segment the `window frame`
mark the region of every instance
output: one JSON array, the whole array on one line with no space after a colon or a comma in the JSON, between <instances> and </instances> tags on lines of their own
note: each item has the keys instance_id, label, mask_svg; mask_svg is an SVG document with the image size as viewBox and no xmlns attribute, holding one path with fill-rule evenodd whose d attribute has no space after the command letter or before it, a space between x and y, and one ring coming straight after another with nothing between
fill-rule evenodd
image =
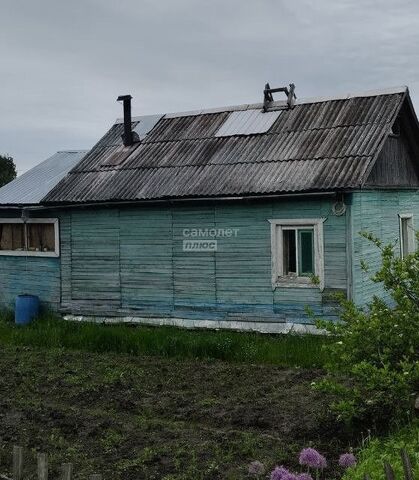
<instances>
[{"instance_id":1,"label":"window frame","mask_svg":"<svg viewBox=\"0 0 419 480\"><path fill-rule=\"evenodd\" d=\"M416 239L414 231L413 213L402 213L398 214L399 220L399 232L400 252L400 256L402 259L410 254L415 252L416 246ZM407 247L408 251L404 253L403 243L404 245L403 226L402 228L403 220L407 220L407 228L411 228L411 234L408 233L407 243Z\"/></svg>"},{"instance_id":2,"label":"window frame","mask_svg":"<svg viewBox=\"0 0 419 480\"><path fill-rule=\"evenodd\" d=\"M60 256L59 231L59 220L56 218L29 218L24 220L20 218L0 218L0 224L24 224L25 226L24 230L25 250L20 250L16 251L12 250L0 250L0 256L8 256L41 257L52 257L56 258ZM32 251L27 250L28 242L28 235L26 225L31 223L40 224L54 224L54 232L55 250L50 252Z\"/></svg>"},{"instance_id":3,"label":"window frame","mask_svg":"<svg viewBox=\"0 0 419 480\"><path fill-rule=\"evenodd\" d=\"M277 287L295 288L319 288L322 292L324 288L324 247L323 224L326 218L311 218L309 219L273 219L269 220L271 227L271 251L272 287L274 291ZM291 277L284 274L283 255L284 257L283 242L283 231L294 227L297 231L305 228L314 230L313 240L314 244L314 274L319 280L319 284L314 284L310 277L304 276ZM301 253L297 252L298 257Z\"/></svg>"}]
</instances>

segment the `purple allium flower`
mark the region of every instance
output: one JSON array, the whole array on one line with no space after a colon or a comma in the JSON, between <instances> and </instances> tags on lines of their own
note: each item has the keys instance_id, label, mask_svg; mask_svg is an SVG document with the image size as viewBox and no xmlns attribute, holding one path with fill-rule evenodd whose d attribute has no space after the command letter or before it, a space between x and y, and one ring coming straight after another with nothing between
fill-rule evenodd
<instances>
[{"instance_id":1,"label":"purple allium flower","mask_svg":"<svg viewBox=\"0 0 419 480\"><path fill-rule=\"evenodd\" d=\"M310 474L306 473L301 473L296 476L296 480L313 480L312 476Z\"/></svg>"},{"instance_id":2,"label":"purple allium flower","mask_svg":"<svg viewBox=\"0 0 419 480\"><path fill-rule=\"evenodd\" d=\"M312 448L307 448L300 451L299 462L300 464L306 466L313 468L319 469L326 468L327 464L325 457L316 450Z\"/></svg>"},{"instance_id":3,"label":"purple allium flower","mask_svg":"<svg viewBox=\"0 0 419 480\"><path fill-rule=\"evenodd\" d=\"M355 466L357 462L356 457L351 453L345 453L341 455L340 456L339 461L339 465L344 468L349 468Z\"/></svg>"},{"instance_id":4,"label":"purple allium flower","mask_svg":"<svg viewBox=\"0 0 419 480\"><path fill-rule=\"evenodd\" d=\"M262 475L265 473L265 468L264 464L259 461L254 461L249 464L248 472L249 474L257 476Z\"/></svg>"},{"instance_id":5,"label":"purple allium flower","mask_svg":"<svg viewBox=\"0 0 419 480\"><path fill-rule=\"evenodd\" d=\"M274 470L271 473L270 480L293 480L288 478L290 477L285 477L290 475L290 473L285 467L281 466L276 466Z\"/></svg>"},{"instance_id":6,"label":"purple allium flower","mask_svg":"<svg viewBox=\"0 0 419 480\"><path fill-rule=\"evenodd\" d=\"M282 480L297 480L297 476L294 474L290 472L288 472L288 473L284 475L281 479Z\"/></svg>"}]
</instances>

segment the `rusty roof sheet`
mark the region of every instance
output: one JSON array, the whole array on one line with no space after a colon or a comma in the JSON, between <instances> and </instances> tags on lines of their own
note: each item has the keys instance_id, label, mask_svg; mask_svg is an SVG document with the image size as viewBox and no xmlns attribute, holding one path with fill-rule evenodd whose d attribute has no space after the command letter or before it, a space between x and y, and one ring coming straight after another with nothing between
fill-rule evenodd
<instances>
[{"instance_id":1,"label":"rusty roof sheet","mask_svg":"<svg viewBox=\"0 0 419 480\"><path fill-rule=\"evenodd\" d=\"M388 92L354 95L336 99L305 101L296 104L293 109L286 108L282 102L275 102L268 113L261 113L261 105L248 105L208 111L162 116L140 142L130 147L121 147L122 124L118 121L86 156L43 200L47 203L93 202L257 195L358 188L366 178L386 138L408 92L406 88ZM133 123L134 130L141 123L141 117L137 117Z\"/></svg>"}]
</instances>

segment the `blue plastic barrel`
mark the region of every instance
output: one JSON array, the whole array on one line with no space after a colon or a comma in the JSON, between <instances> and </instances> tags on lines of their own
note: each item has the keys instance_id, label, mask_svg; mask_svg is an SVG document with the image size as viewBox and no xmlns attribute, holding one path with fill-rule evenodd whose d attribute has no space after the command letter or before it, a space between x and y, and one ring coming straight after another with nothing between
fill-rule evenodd
<instances>
[{"instance_id":1,"label":"blue plastic barrel","mask_svg":"<svg viewBox=\"0 0 419 480\"><path fill-rule=\"evenodd\" d=\"M15 306L15 324L20 325L24 325L28 324L38 315L39 309L39 297L32 295L20 295L16 297Z\"/></svg>"}]
</instances>

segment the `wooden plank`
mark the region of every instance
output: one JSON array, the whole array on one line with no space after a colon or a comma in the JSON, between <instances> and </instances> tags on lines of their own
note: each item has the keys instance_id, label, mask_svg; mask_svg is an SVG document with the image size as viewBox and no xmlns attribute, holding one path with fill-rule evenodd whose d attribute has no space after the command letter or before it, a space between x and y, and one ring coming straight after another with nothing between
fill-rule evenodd
<instances>
[{"instance_id":1,"label":"wooden plank","mask_svg":"<svg viewBox=\"0 0 419 480\"><path fill-rule=\"evenodd\" d=\"M384 461L384 470L385 472L386 480L395 480L395 475L393 469L390 464L386 461L385 463Z\"/></svg>"},{"instance_id":2,"label":"wooden plank","mask_svg":"<svg viewBox=\"0 0 419 480\"><path fill-rule=\"evenodd\" d=\"M38 453L37 458L37 464L38 480L48 480L48 462L47 455L44 453Z\"/></svg>"},{"instance_id":3,"label":"wooden plank","mask_svg":"<svg viewBox=\"0 0 419 480\"><path fill-rule=\"evenodd\" d=\"M406 450L405 449L401 449L401 453L400 451L404 471L405 479L406 480L414 480L413 471L412 465L408 454Z\"/></svg>"},{"instance_id":4,"label":"wooden plank","mask_svg":"<svg viewBox=\"0 0 419 480\"><path fill-rule=\"evenodd\" d=\"M19 446L14 446L13 449L13 480L21 480L23 476L23 448Z\"/></svg>"},{"instance_id":5,"label":"wooden plank","mask_svg":"<svg viewBox=\"0 0 419 480\"><path fill-rule=\"evenodd\" d=\"M63 463L62 466L62 480L72 480L73 468L73 464L71 463Z\"/></svg>"}]
</instances>

